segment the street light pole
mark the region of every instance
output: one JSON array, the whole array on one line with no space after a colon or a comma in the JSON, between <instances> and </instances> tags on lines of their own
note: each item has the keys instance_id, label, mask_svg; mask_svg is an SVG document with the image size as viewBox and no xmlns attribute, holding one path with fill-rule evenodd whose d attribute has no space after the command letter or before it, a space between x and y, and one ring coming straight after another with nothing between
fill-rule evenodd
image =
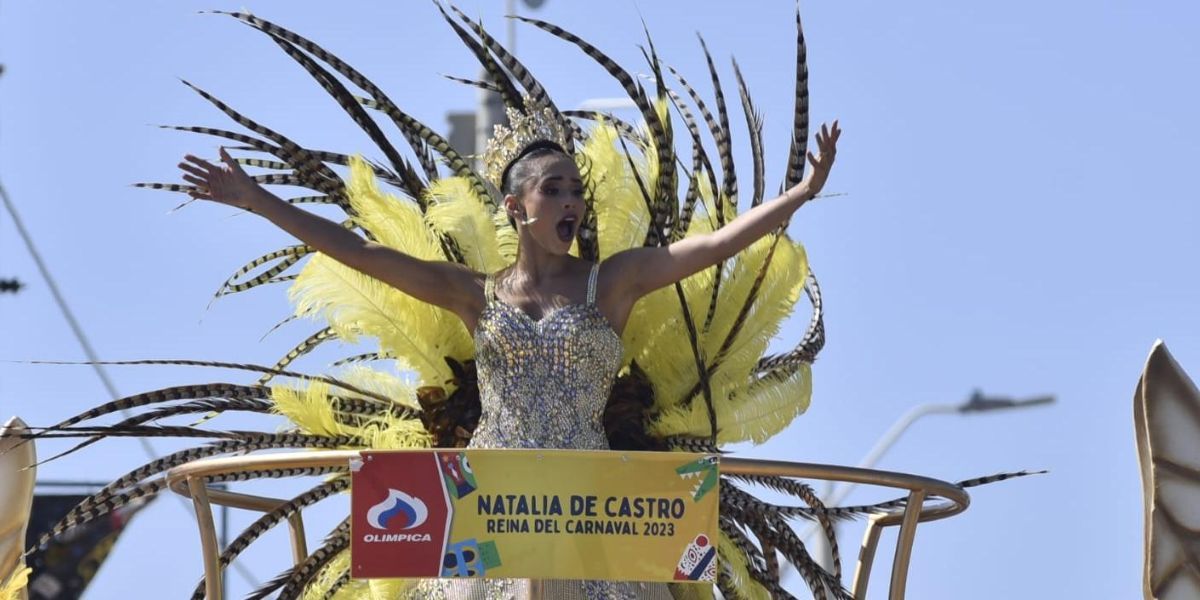
<instances>
[{"instance_id":1,"label":"street light pole","mask_svg":"<svg viewBox=\"0 0 1200 600\"><path fill-rule=\"evenodd\" d=\"M507 50L515 56L516 54L515 40L516 36L516 21L515 17L517 12L516 0L506 0L506 42Z\"/></svg>"},{"instance_id":2,"label":"street light pole","mask_svg":"<svg viewBox=\"0 0 1200 600\"><path fill-rule=\"evenodd\" d=\"M474 154L481 156L485 150L488 140L492 137L495 125L505 123L506 119L504 107L499 94L481 88L477 93L477 104L475 118L475 139ZM517 0L505 0L506 33L505 46L509 53L516 57L516 17L518 11L518 5ZM532 9L537 9L543 4L545 0L523 0L522 4ZM487 72L483 69L479 79L486 81L488 76ZM482 167L478 162L477 166Z\"/></svg>"},{"instance_id":3,"label":"street light pole","mask_svg":"<svg viewBox=\"0 0 1200 600\"><path fill-rule=\"evenodd\" d=\"M912 407L894 423L857 465L860 468L873 468L887 451L899 440L901 436L914 422L927 415L956 413L964 415L1003 410L1024 408L1050 404L1056 401L1054 395L1045 395L1022 399L984 395L980 390L975 390L965 402L957 404L928 403ZM836 482L826 481L820 494L823 503L827 506L838 506L858 484L852 483L837 486ZM824 536L817 536L813 546L813 554L823 566L829 567L832 563L832 553L828 543ZM802 539L811 539L820 527L814 524L805 533Z\"/></svg>"}]
</instances>

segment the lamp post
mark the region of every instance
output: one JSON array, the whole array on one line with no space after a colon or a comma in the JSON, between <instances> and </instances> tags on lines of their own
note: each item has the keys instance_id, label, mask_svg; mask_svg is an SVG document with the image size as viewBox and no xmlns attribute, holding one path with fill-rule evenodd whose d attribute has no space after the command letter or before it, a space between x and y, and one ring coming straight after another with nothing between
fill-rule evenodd
<instances>
[{"instance_id":1,"label":"lamp post","mask_svg":"<svg viewBox=\"0 0 1200 600\"><path fill-rule=\"evenodd\" d=\"M486 146L487 142L493 134L494 126L505 122L506 118L503 104L500 97L497 93L483 89L477 91L478 102L475 117L475 153L481 154ZM506 26L505 46L509 53L516 56L516 21L515 17L518 13L518 0L505 0ZM521 0L521 4L531 9L537 9L544 4L546 0ZM481 80L487 80L487 74L485 69L481 74Z\"/></svg>"},{"instance_id":2,"label":"lamp post","mask_svg":"<svg viewBox=\"0 0 1200 600\"><path fill-rule=\"evenodd\" d=\"M955 413L966 415L988 412L1032 407L1051 404L1056 401L1054 395L1044 395L1021 399L1014 399L1010 397L988 396L976 389L965 402L957 404L929 403L915 406L902 415L875 444L871 451L856 465L861 468L873 468L887 451L895 444L906 430L922 417L933 414L951 414ZM827 506L838 506L858 484L852 483L837 486L836 482L826 481L819 496ZM813 554L823 566L828 567L832 564L832 555L828 542L824 536L817 536L813 545ZM811 525L802 538L811 539L818 530L818 525Z\"/></svg>"}]
</instances>

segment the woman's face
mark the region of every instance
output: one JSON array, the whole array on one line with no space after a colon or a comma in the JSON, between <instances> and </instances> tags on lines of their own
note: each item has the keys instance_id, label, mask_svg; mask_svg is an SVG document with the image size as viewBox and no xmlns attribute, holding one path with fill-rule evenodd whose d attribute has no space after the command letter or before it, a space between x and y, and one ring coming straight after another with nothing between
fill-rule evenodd
<instances>
[{"instance_id":1,"label":"woman's face","mask_svg":"<svg viewBox=\"0 0 1200 600\"><path fill-rule=\"evenodd\" d=\"M532 240L548 252L560 255L567 254L575 238L584 215L583 186L578 168L570 158L561 153L529 159L535 161L530 177L520 186L521 196L508 195L504 198L507 213L517 221L518 230L528 234Z\"/></svg>"}]
</instances>

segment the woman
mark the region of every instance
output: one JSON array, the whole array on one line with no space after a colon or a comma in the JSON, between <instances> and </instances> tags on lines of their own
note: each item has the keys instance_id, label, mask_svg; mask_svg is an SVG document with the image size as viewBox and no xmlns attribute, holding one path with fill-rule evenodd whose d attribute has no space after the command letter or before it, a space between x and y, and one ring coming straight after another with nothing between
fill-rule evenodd
<instances>
[{"instance_id":1,"label":"woman","mask_svg":"<svg viewBox=\"0 0 1200 600\"><path fill-rule=\"evenodd\" d=\"M778 197L753 208L712 233L690 236L672 245L624 250L597 264L568 255L585 215L583 177L561 140L520 137L520 124L499 132L485 157L493 182L503 195L503 208L518 231L518 248L515 263L497 273L483 274L456 263L421 260L365 239L341 226L291 205L258 186L223 148L220 167L189 154L180 166L195 198L215 201L259 214L312 247L347 266L386 283L407 294L455 313L474 335L482 414L469 447L608 449L601 416L622 355L621 335L634 304L643 296L729 258L778 227L823 188L834 161L840 130L836 121L817 134L819 155L807 154L812 167L803 181ZM669 598L668 586L631 583L543 581L542 593L554 598ZM530 582L511 580L428 581L417 590L420 597L487 598L527 594Z\"/></svg>"}]
</instances>

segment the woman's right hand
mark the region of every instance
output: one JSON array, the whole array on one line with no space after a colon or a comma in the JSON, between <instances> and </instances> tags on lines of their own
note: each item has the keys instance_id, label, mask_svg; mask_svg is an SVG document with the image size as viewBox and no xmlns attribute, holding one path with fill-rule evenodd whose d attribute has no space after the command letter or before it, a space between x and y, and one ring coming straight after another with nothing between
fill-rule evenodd
<instances>
[{"instance_id":1,"label":"woman's right hand","mask_svg":"<svg viewBox=\"0 0 1200 600\"><path fill-rule=\"evenodd\" d=\"M197 188L188 192L192 198L210 200L254 212L254 204L261 196L262 189L222 147L219 153L224 166L217 166L190 154L185 156L185 161L178 165L184 172L183 179Z\"/></svg>"}]
</instances>

